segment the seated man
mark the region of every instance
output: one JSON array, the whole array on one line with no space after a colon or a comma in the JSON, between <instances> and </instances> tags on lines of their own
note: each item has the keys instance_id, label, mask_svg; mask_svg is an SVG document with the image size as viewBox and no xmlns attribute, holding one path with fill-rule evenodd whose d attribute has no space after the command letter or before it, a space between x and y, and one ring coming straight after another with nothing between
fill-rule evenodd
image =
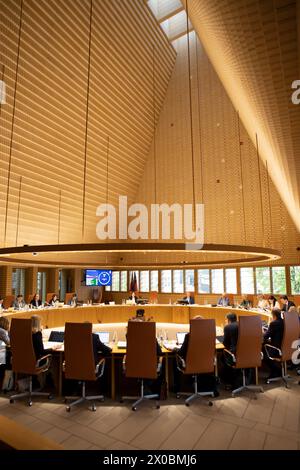
<instances>
[{"instance_id":1,"label":"seated man","mask_svg":"<svg viewBox=\"0 0 300 470\"><path fill-rule=\"evenodd\" d=\"M294 302L288 300L288 297L286 295L282 295L281 297L280 295L280 299L281 309L282 311L287 312L289 311L290 307L295 306Z\"/></svg>"},{"instance_id":2,"label":"seated man","mask_svg":"<svg viewBox=\"0 0 300 470\"><path fill-rule=\"evenodd\" d=\"M221 297L218 300L218 301L217 305L220 306L226 307L230 305L230 300L227 296L226 293L223 293Z\"/></svg>"},{"instance_id":3,"label":"seated man","mask_svg":"<svg viewBox=\"0 0 300 470\"><path fill-rule=\"evenodd\" d=\"M3 297L0 297L0 311L1 313L4 309L4 301Z\"/></svg>"},{"instance_id":4,"label":"seated man","mask_svg":"<svg viewBox=\"0 0 300 470\"><path fill-rule=\"evenodd\" d=\"M227 350L233 354L235 354L237 345L238 337L238 324L237 317L235 313L230 313L226 315L226 319L227 323L224 328L224 335L223 344L226 350ZM238 371L232 368L233 362L232 356L224 351L221 359L222 367L220 375L227 389L234 389L237 383L238 377Z\"/></svg>"},{"instance_id":5,"label":"seated man","mask_svg":"<svg viewBox=\"0 0 300 470\"><path fill-rule=\"evenodd\" d=\"M247 295L243 295L242 300L242 301L239 305L240 308L251 308L252 306L252 304L250 300L248 300L248 296Z\"/></svg>"},{"instance_id":6,"label":"seated man","mask_svg":"<svg viewBox=\"0 0 300 470\"><path fill-rule=\"evenodd\" d=\"M23 295L19 294L20 295L17 295L16 299L13 303L13 307L15 310L19 310L24 308L26 305L26 303L23 298Z\"/></svg>"},{"instance_id":7,"label":"seated man","mask_svg":"<svg viewBox=\"0 0 300 470\"><path fill-rule=\"evenodd\" d=\"M195 304L195 299L191 292L186 292L186 296L184 298L179 300L178 302L181 303L186 303L187 305L191 305Z\"/></svg>"},{"instance_id":8,"label":"seated man","mask_svg":"<svg viewBox=\"0 0 300 470\"><path fill-rule=\"evenodd\" d=\"M68 305L73 306L71 307L76 307L78 304L78 300L77 295L75 292L69 301L68 300Z\"/></svg>"},{"instance_id":9,"label":"seated man","mask_svg":"<svg viewBox=\"0 0 300 470\"><path fill-rule=\"evenodd\" d=\"M275 347L280 349L283 337L284 327L283 319L281 317L281 311L278 309L273 309L271 313L272 313L272 320L269 325L268 329L264 335L264 344L269 344ZM266 348L264 348L264 358L266 363L270 369L270 376L267 378L273 378L281 376L280 367L277 363L277 361L271 360L268 356L266 352ZM277 350L272 350L271 354L274 357L279 357Z\"/></svg>"}]
</instances>

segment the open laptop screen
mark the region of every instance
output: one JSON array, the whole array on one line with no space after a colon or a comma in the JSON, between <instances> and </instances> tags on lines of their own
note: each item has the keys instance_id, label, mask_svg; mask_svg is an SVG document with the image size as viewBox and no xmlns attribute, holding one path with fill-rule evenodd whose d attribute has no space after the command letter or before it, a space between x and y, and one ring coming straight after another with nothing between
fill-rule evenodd
<instances>
[{"instance_id":1,"label":"open laptop screen","mask_svg":"<svg viewBox=\"0 0 300 470\"><path fill-rule=\"evenodd\" d=\"M99 337L99 338L102 343L107 344L109 343L109 332L99 332L97 333Z\"/></svg>"},{"instance_id":2,"label":"open laptop screen","mask_svg":"<svg viewBox=\"0 0 300 470\"><path fill-rule=\"evenodd\" d=\"M184 341L185 337L185 335L188 333L184 332L178 332L176 333L177 341L178 345L182 345Z\"/></svg>"}]
</instances>

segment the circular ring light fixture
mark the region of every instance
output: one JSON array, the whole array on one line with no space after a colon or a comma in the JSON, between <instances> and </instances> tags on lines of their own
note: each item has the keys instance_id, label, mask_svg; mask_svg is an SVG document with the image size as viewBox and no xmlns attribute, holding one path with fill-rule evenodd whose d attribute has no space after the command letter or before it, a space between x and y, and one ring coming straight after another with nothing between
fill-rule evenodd
<instances>
[{"instance_id":1,"label":"circular ring light fixture","mask_svg":"<svg viewBox=\"0 0 300 470\"><path fill-rule=\"evenodd\" d=\"M0 249L0 263L7 264L49 267L54 266L79 268L104 266L111 269L150 268L160 268L191 267L233 265L272 261L280 259L280 251L269 248L237 245L206 244L202 246L182 243L163 243L159 242L143 243L128 242L124 243L76 244L31 246L4 248Z\"/></svg>"}]
</instances>

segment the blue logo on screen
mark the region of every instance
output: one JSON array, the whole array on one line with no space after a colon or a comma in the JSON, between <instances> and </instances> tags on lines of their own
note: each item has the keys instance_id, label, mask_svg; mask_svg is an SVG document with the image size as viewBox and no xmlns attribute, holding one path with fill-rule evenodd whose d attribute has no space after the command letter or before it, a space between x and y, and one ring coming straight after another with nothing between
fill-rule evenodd
<instances>
[{"instance_id":1,"label":"blue logo on screen","mask_svg":"<svg viewBox=\"0 0 300 470\"><path fill-rule=\"evenodd\" d=\"M110 270L86 270L86 285L89 286L110 286L112 282L112 271Z\"/></svg>"}]
</instances>

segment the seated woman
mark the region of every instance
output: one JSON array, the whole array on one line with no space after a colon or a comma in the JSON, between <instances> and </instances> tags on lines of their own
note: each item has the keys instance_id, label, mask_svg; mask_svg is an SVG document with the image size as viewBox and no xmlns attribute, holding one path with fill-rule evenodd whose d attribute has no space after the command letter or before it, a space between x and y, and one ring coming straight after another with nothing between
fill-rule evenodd
<instances>
[{"instance_id":1,"label":"seated woman","mask_svg":"<svg viewBox=\"0 0 300 470\"><path fill-rule=\"evenodd\" d=\"M32 339L33 347L35 354L37 360L47 355L52 353L53 350L58 349L58 346L55 346L51 349L45 349L44 347L42 333L41 317L37 315L32 315L31 319L32 321ZM33 376L33 382L34 386L39 386L43 387L45 385L46 375L42 374L37 379L36 376ZM47 359L40 362L40 366L44 365ZM53 377L51 381L53 384Z\"/></svg>"},{"instance_id":2,"label":"seated woman","mask_svg":"<svg viewBox=\"0 0 300 470\"><path fill-rule=\"evenodd\" d=\"M269 307L272 311L273 308L281 310L280 309L280 304L278 300L276 299L274 295L270 295L268 298Z\"/></svg>"},{"instance_id":3,"label":"seated woman","mask_svg":"<svg viewBox=\"0 0 300 470\"><path fill-rule=\"evenodd\" d=\"M0 317L0 341L3 341L7 347L8 346L10 345L9 328L9 320L5 317Z\"/></svg>"},{"instance_id":4,"label":"seated woman","mask_svg":"<svg viewBox=\"0 0 300 470\"><path fill-rule=\"evenodd\" d=\"M42 304L42 302L39 297L39 294L36 293L33 297L31 301L30 302L31 307L33 308L37 308L41 306Z\"/></svg>"},{"instance_id":5,"label":"seated woman","mask_svg":"<svg viewBox=\"0 0 300 470\"><path fill-rule=\"evenodd\" d=\"M0 297L0 313L5 309L4 306L4 301L3 297Z\"/></svg>"},{"instance_id":6,"label":"seated woman","mask_svg":"<svg viewBox=\"0 0 300 470\"><path fill-rule=\"evenodd\" d=\"M259 295L258 297L258 301L257 308L264 309L268 309L269 307L269 303L265 295Z\"/></svg>"},{"instance_id":7,"label":"seated woman","mask_svg":"<svg viewBox=\"0 0 300 470\"><path fill-rule=\"evenodd\" d=\"M59 302L58 298L56 294L55 295L54 293L52 297L48 303L48 305L53 307L57 306L58 302Z\"/></svg>"}]
</instances>

